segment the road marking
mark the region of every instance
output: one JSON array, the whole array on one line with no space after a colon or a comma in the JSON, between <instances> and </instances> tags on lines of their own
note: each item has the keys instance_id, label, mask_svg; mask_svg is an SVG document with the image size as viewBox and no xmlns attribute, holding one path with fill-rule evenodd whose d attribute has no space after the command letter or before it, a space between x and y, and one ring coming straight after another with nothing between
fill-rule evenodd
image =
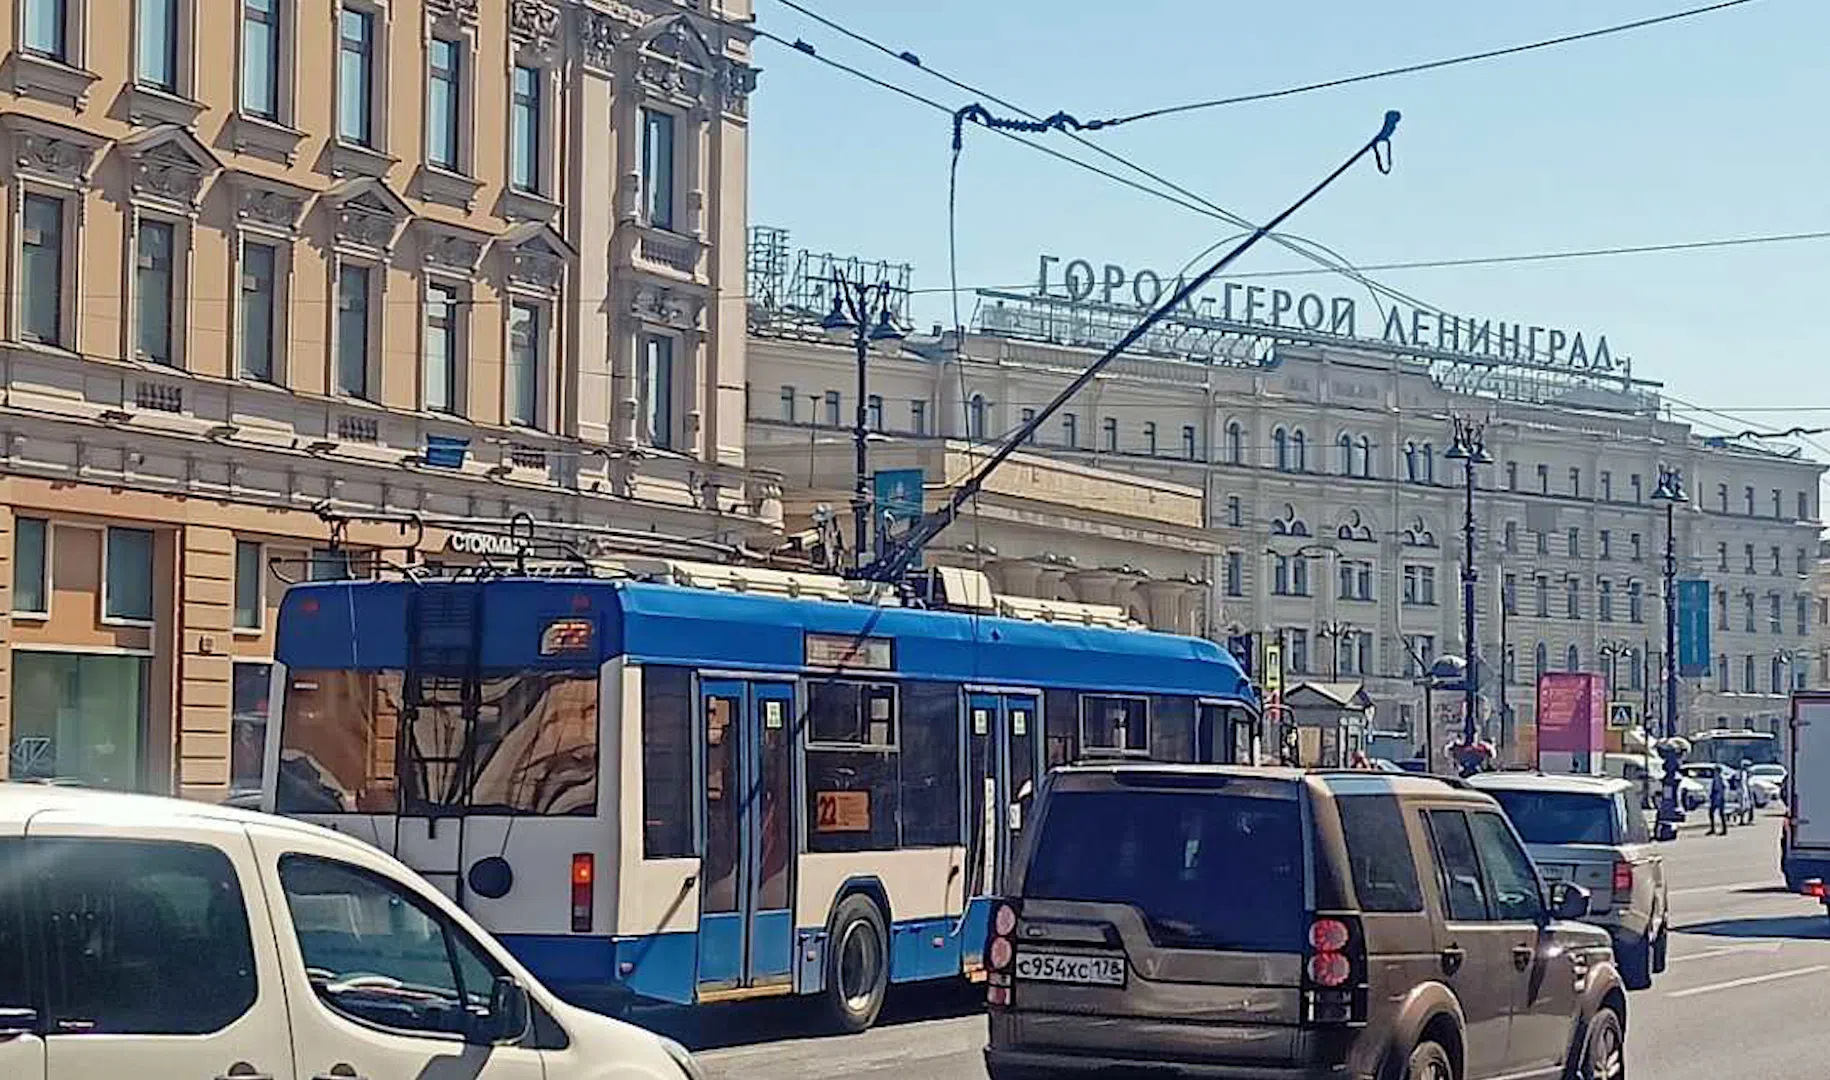
<instances>
[{"instance_id":1,"label":"road marking","mask_svg":"<svg viewBox=\"0 0 1830 1080\"><path fill-rule=\"evenodd\" d=\"M1770 880L1763 880L1728 884L1690 887L1668 890L1668 895L1689 895L1718 892L1736 891L1770 887L1776 883Z\"/></svg>"},{"instance_id":2,"label":"road marking","mask_svg":"<svg viewBox=\"0 0 1830 1080\"><path fill-rule=\"evenodd\" d=\"M1742 988L1790 978L1821 973L1830 970L1830 965L1820 965L1742 978L1668 993L1666 996L1673 999L1684 998L1715 992Z\"/></svg>"},{"instance_id":3,"label":"road marking","mask_svg":"<svg viewBox=\"0 0 1830 1080\"><path fill-rule=\"evenodd\" d=\"M1781 950L1782 943L1776 941L1756 944L1716 947L1688 954L1670 957L1669 962L1674 963L1715 958L1726 956L1753 953L1775 953Z\"/></svg>"}]
</instances>

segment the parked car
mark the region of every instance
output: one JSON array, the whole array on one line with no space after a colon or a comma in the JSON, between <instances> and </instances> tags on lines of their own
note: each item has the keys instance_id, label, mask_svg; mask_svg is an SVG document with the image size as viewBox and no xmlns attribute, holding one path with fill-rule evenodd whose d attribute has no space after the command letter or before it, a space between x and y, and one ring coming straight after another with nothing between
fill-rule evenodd
<instances>
[{"instance_id":1,"label":"parked car","mask_svg":"<svg viewBox=\"0 0 1830 1080\"><path fill-rule=\"evenodd\" d=\"M1662 857L1654 847L1636 786L1624 780L1584 776L1512 773L1479 775L1470 780L1471 785L1496 799L1524 840L1542 875L1551 882L1568 881L1582 886L1590 896L1590 908L1582 918L1609 931L1624 981L1630 990L1645 990L1666 966L1669 935L1668 891Z\"/></svg>"},{"instance_id":2,"label":"parked car","mask_svg":"<svg viewBox=\"0 0 1830 1080\"><path fill-rule=\"evenodd\" d=\"M1754 779L1773 786L1778 790L1778 800L1782 805L1788 801L1788 773L1785 766L1777 764L1758 764L1750 767L1749 772Z\"/></svg>"},{"instance_id":3,"label":"parked car","mask_svg":"<svg viewBox=\"0 0 1830 1080\"><path fill-rule=\"evenodd\" d=\"M1747 817L1752 796L1742 790L1739 784L1735 782L1736 772L1716 763L1706 762L1697 762L1684 764L1680 769L1685 779L1696 784L1702 790L1702 802L1706 804L1714 775L1719 771L1724 773L1726 790L1726 810L1731 820L1739 816Z\"/></svg>"},{"instance_id":4,"label":"parked car","mask_svg":"<svg viewBox=\"0 0 1830 1080\"><path fill-rule=\"evenodd\" d=\"M1544 886L1521 840L1493 799L1456 780L1408 775L1156 764L1073 766L1052 772L1042 786L1032 838L994 906L987 948L989 1031L985 1060L991 1080L1147 1071L1218 1076L1404 1076L1597 1075L1620 1075L1627 999L1606 931L1568 920L1588 912L1589 896L1573 882Z\"/></svg>"},{"instance_id":5,"label":"parked car","mask_svg":"<svg viewBox=\"0 0 1830 1080\"><path fill-rule=\"evenodd\" d=\"M468 1080L697 1080L702 1073L680 1045L638 1028L569 1006L537 982L512 956L444 895L375 847L313 826L226 807L43 785L0 783L0 1076L10 1080L76 1080L128 1074L152 1077L420 1077L461 1074Z\"/></svg>"}]
</instances>

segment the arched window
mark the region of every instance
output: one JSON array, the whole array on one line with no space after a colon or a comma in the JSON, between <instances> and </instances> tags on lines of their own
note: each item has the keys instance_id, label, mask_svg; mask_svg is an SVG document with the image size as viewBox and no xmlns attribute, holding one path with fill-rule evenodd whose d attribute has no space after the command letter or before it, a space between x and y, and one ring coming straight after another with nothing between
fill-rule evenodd
<instances>
[{"instance_id":1,"label":"arched window","mask_svg":"<svg viewBox=\"0 0 1830 1080\"><path fill-rule=\"evenodd\" d=\"M1417 448L1414 442L1407 441L1404 445L1405 473L1407 482L1419 482L1421 475Z\"/></svg>"},{"instance_id":2,"label":"arched window","mask_svg":"<svg viewBox=\"0 0 1830 1080\"><path fill-rule=\"evenodd\" d=\"M1274 430L1272 438L1274 452L1275 466L1278 471L1290 471L1290 452L1289 437L1285 429L1279 427Z\"/></svg>"},{"instance_id":3,"label":"arched window","mask_svg":"<svg viewBox=\"0 0 1830 1080\"><path fill-rule=\"evenodd\" d=\"M970 439L986 439L987 421L987 405L986 400L982 394L974 394L969 401L968 412L968 427L967 434Z\"/></svg>"},{"instance_id":4,"label":"arched window","mask_svg":"<svg viewBox=\"0 0 1830 1080\"><path fill-rule=\"evenodd\" d=\"M1566 650L1566 659L1565 670L1569 672L1577 672L1581 670L1580 653L1577 645L1571 643Z\"/></svg>"},{"instance_id":5,"label":"arched window","mask_svg":"<svg viewBox=\"0 0 1830 1080\"><path fill-rule=\"evenodd\" d=\"M1548 650L1545 643L1540 642L1535 645L1534 656L1534 676L1540 676L1549 671Z\"/></svg>"},{"instance_id":6,"label":"arched window","mask_svg":"<svg viewBox=\"0 0 1830 1080\"><path fill-rule=\"evenodd\" d=\"M1227 460L1229 464L1239 465L1244 463L1244 441L1243 430L1238 421L1230 421L1226 429L1227 451Z\"/></svg>"},{"instance_id":7,"label":"arched window","mask_svg":"<svg viewBox=\"0 0 1830 1080\"><path fill-rule=\"evenodd\" d=\"M1355 453L1353 439L1348 433L1342 433L1337 440L1338 454L1338 466L1339 474L1343 476L1355 476Z\"/></svg>"},{"instance_id":8,"label":"arched window","mask_svg":"<svg viewBox=\"0 0 1830 1080\"><path fill-rule=\"evenodd\" d=\"M1435 483L1433 447L1431 443L1426 442L1421 445L1419 453L1421 464L1422 482L1428 484Z\"/></svg>"},{"instance_id":9,"label":"arched window","mask_svg":"<svg viewBox=\"0 0 1830 1080\"><path fill-rule=\"evenodd\" d=\"M1770 662L1770 692L1775 695L1784 693L1786 689L1786 682L1784 668L1786 663L1782 657L1776 656Z\"/></svg>"},{"instance_id":10,"label":"arched window","mask_svg":"<svg viewBox=\"0 0 1830 1080\"><path fill-rule=\"evenodd\" d=\"M1307 446L1305 433L1300 429L1296 429L1291 436L1291 444L1294 472L1307 472L1306 450Z\"/></svg>"},{"instance_id":11,"label":"arched window","mask_svg":"<svg viewBox=\"0 0 1830 1080\"><path fill-rule=\"evenodd\" d=\"M1370 437L1366 435L1360 435L1358 442L1358 465L1357 474L1366 478L1373 478L1371 451L1372 447Z\"/></svg>"}]
</instances>

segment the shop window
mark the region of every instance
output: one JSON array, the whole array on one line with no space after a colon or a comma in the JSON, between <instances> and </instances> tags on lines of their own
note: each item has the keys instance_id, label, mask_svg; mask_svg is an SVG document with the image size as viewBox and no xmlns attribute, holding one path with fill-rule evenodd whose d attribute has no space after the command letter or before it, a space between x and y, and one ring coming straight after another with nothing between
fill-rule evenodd
<instances>
[{"instance_id":1,"label":"shop window","mask_svg":"<svg viewBox=\"0 0 1830 1080\"><path fill-rule=\"evenodd\" d=\"M48 523L43 519L21 517L15 519L12 609L15 615L46 615L49 611L48 569L49 565Z\"/></svg>"},{"instance_id":2,"label":"shop window","mask_svg":"<svg viewBox=\"0 0 1830 1080\"><path fill-rule=\"evenodd\" d=\"M234 614L234 629L259 631L263 623L264 607L262 584L262 547L258 542L236 541L236 554L234 590L235 605Z\"/></svg>"},{"instance_id":3,"label":"shop window","mask_svg":"<svg viewBox=\"0 0 1830 1080\"><path fill-rule=\"evenodd\" d=\"M13 657L11 778L18 780L68 779L91 786L129 791L140 786L145 722L146 659L135 656L103 656L16 650Z\"/></svg>"},{"instance_id":4,"label":"shop window","mask_svg":"<svg viewBox=\"0 0 1830 1080\"><path fill-rule=\"evenodd\" d=\"M103 589L103 612L106 619L133 622L151 622L153 618L153 536L150 531L126 528L109 528L107 532Z\"/></svg>"},{"instance_id":5,"label":"shop window","mask_svg":"<svg viewBox=\"0 0 1830 1080\"><path fill-rule=\"evenodd\" d=\"M651 859L691 857L695 852L693 825L696 812L694 798L691 672L684 668L649 665L641 667L643 701L642 726L643 855Z\"/></svg>"},{"instance_id":6,"label":"shop window","mask_svg":"<svg viewBox=\"0 0 1830 1080\"><path fill-rule=\"evenodd\" d=\"M197 844L84 838L32 840L30 857L41 866L39 885L48 916L43 925L47 966L62 977L52 980L46 1020L60 1038L131 1035L198 1036L221 1031L250 1011L258 996L253 944L242 886L229 859L215 848Z\"/></svg>"},{"instance_id":7,"label":"shop window","mask_svg":"<svg viewBox=\"0 0 1830 1080\"><path fill-rule=\"evenodd\" d=\"M960 790L959 759L960 687L945 683L908 683L903 685L900 778L902 845L906 847L945 846L960 843Z\"/></svg>"},{"instance_id":8,"label":"shop window","mask_svg":"<svg viewBox=\"0 0 1830 1080\"><path fill-rule=\"evenodd\" d=\"M1081 746L1087 749L1095 748L1136 752L1145 752L1151 746L1148 699L1102 695L1086 694L1080 696Z\"/></svg>"},{"instance_id":9,"label":"shop window","mask_svg":"<svg viewBox=\"0 0 1830 1080\"><path fill-rule=\"evenodd\" d=\"M235 791L259 790L261 784L269 712L270 664L257 662L236 662L232 669L231 788Z\"/></svg>"}]
</instances>

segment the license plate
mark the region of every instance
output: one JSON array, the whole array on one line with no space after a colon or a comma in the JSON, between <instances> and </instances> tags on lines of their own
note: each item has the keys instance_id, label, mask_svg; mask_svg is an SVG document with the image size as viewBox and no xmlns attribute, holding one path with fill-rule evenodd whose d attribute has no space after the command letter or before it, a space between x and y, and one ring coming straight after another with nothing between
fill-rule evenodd
<instances>
[{"instance_id":1,"label":"license plate","mask_svg":"<svg viewBox=\"0 0 1830 1080\"><path fill-rule=\"evenodd\" d=\"M1091 985L1123 987L1126 982L1126 962L1121 958L1038 952L1020 952L1016 958L1015 976L1020 980L1080 985Z\"/></svg>"},{"instance_id":2,"label":"license plate","mask_svg":"<svg viewBox=\"0 0 1830 1080\"><path fill-rule=\"evenodd\" d=\"M1557 865L1546 865L1541 867L1541 873L1547 881L1560 881L1567 880L1572 877L1572 867Z\"/></svg>"}]
</instances>

